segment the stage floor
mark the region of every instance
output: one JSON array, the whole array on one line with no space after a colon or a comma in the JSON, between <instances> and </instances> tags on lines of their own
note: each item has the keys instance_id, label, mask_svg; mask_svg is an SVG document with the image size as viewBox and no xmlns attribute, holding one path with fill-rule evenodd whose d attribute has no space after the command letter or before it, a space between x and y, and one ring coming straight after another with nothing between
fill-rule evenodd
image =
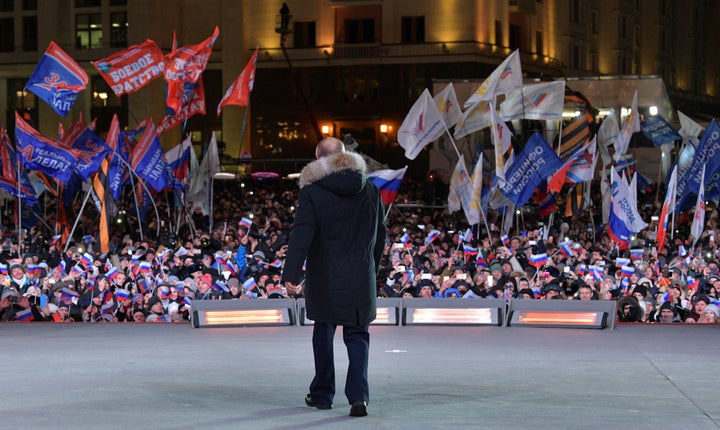
<instances>
[{"instance_id":1,"label":"stage floor","mask_svg":"<svg viewBox=\"0 0 720 430\"><path fill-rule=\"evenodd\" d=\"M311 327L268 327L193 329L188 325L146 324L139 325L0 323L0 350L2 385L0 396L0 427L10 429L303 429L319 428L342 429L719 429L720 424L720 326L657 325L649 326L623 325L611 331L510 327L371 327L369 416L361 418L348 417L349 407L343 393L347 361L340 333L335 338L338 391L333 410L322 411L305 407L303 399L312 375Z\"/></svg>"}]
</instances>

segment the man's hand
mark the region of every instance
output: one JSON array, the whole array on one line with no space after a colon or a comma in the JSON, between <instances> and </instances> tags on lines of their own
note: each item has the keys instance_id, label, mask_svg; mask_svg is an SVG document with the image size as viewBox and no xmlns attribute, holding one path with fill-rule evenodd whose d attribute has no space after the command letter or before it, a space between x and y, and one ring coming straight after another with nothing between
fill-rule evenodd
<instances>
[{"instance_id":1,"label":"man's hand","mask_svg":"<svg viewBox=\"0 0 720 430\"><path fill-rule=\"evenodd\" d=\"M292 282L286 281L285 284L286 289L288 293L292 294L296 294L302 291L302 285L296 284Z\"/></svg>"}]
</instances>

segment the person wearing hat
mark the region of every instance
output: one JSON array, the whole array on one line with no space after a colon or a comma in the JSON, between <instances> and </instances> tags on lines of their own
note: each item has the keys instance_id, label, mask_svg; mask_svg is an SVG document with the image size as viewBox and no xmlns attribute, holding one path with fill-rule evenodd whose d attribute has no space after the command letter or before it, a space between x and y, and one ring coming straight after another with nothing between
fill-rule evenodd
<instances>
[{"instance_id":1,"label":"person wearing hat","mask_svg":"<svg viewBox=\"0 0 720 430\"><path fill-rule=\"evenodd\" d=\"M660 307L658 313L657 321L661 323L681 323L682 320L679 314L676 306L674 306L672 302L668 301L663 303Z\"/></svg>"},{"instance_id":2,"label":"person wearing hat","mask_svg":"<svg viewBox=\"0 0 720 430\"><path fill-rule=\"evenodd\" d=\"M25 270L21 264L18 263L14 263L9 266L8 271L7 279L9 280L9 285L15 288L20 294L24 294L26 289L31 285L31 281L25 272Z\"/></svg>"},{"instance_id":3,"label":"person wearing hat","mask_svg":"<svg viewBox=\"0 0 720 430\"><path fill-rule=\"evenodd\" d=\"M694 323L698 322L705 308L711 303L710 299L707 295L703 294L698 294L693 296L691 300L692 308L686 314L683 321L687 323Z\"/></svg>"},{"instance_id":4,"label":"person wearing hat","mask_svg":"<svg viewBox=\"0 0 720 430\"><path fill-rule=\"evenodd\" d=\"M230 291L222 293L222 299L232 299L236 300L240 299L243 295L243 291L240 285L238 278L234 277L230 277L227 281L227 285Z\"/></svg>"},{"instance_id":5,"label":"person wearing hat","mask_svg":"<svg viewBox=\"0 0 720 430\"><path fill-rule=\"evenodd\" d=\"M562 300L566 299L564 289L557 283L553 282L546 285L541 288L541 292L542 296L541 299L546 300Z\"/></svg>"},{"instance_id":6,"label":"person wearing hat","mask_svg":"<svg viewBox=\"0 0 720 430\"><path fill-rule=\"evenodd\" d=\"M161 299L157 295L153 295L148 301L146 309L148 313L146 320L148 322L167 322L166 317L165 319L166 312Z\"/></svg>"},{"instance_id":7,"label":"person wearing hat","mask_svg":"<svg viewBox=\"0 0 720 430\"><path fill-rule=\"evenodd\" d=\"M344 393L351 406L350 416L366 416L369 393L368 383L369 325L376 317L376 277L386 238L386 229L383 216L384 210L377 187L366 179L366 163L358 154L345 152L343 142L335 138L325 138L316 147L316 160L304 167L299 178L300 191L283 274L283 280L289 293L298 294L302 292L303 262L306 261L304 292L308 318L315 321L313 331L313 349L315 361L315 374L304 401L308 406L323 409L331 409L335 392L335 367L333 353L333 338L338 325L343 326L343 337L347 350L349 363Z\"/></svg>"},{"instance_id":8,"label":"person wearing hat","mask_svg":"<svg viewBox=\"0 0 720 430\"><path fill-rule=\"evenodd\" d=\"M219 298L218 292L212 288L213 282L211 274L204 274L196 279L197 287L195 298L197 300L214 300Z\"/></svg>"},{"instance_id":9,"label":"person wearing hat","mask_svg":"<svg viewBox=\"0 0 720 430\"><path fill-rule=\"evenodd\" d=\"M703 324L716 324L720 323L720 310L717 305L713 304L709 304L704 308L702 313L699 318L698 323Z\"/></svg>"}]
</instances>

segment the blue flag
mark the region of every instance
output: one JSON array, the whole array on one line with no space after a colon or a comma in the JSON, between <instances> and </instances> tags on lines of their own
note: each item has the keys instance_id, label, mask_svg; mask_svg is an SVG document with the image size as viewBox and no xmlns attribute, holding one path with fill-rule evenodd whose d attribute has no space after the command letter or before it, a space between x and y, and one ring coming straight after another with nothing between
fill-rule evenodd
<instances>
[{"instance_id":1,"label":"blue flag","mask_svg":"<svg viewBox=\"0 0 720 430\"><path fill-rule=\"evenodd\" d=\"M64 116L71 110L79 92L85 89L88 83L88 76L84 70L56 44L52 41L27 82L26 88L51 106L59 115Z\"/></svg>"},{"instance_id":2,"label":"blue flag","mask_svg":"<svg viewBox=\"0 0 720 430\"><path fill-rule=\"evenodd\" d=\"M68 182L73 172L73 167L76 163L75 157L71 150L61 147L59 143L39 133L23 120L21 116L16 112L16 143L18 150L20 160L25 167L30 170L38 170L46 174L63 182Z\"/></svg>"},{"instance_id":3,"label":"blue flag","mask_svg":"<svg viewBox=\"0 0 720 430\"><path fill-rule=\"evenodd\" d=\"M720 168L720 127L714 118L706 129L699 143L692 160L688 165L687 169L678 171L677 194L677 199L676 212L686 210L693 205L694 199L697 195L700 185L702 171L704 164L706 173L705 178L707 183L713 178ZM706 189L706 198L711 199L713 195L717 195L718 191L713 188L709 193Z\"/></svg>"},{"instance_id":4,"label":"blue flag","mask_svg":"<svg viewBox=\"0 0 720 430\"><path fill-rule=\"evenodd\" d=\"M120 130L119 123L116 115L114 115L108 132L106 138L106 143L111 152L109 156L110 163L108 169L108 188L113 198L117 201L121 200L122 188L127 178L127 166L129 158L129 153L124 139Z\"/></svg>"},{"instance_id":5,"label":"blue flag","mask_svg":"<svg viewBox=\"0 0 720 430\"><path fill-rule=\"evenodd\" d=\"M15 150L5 131L2 129L0 139L0 187L15 197L19 197L28 202L29 205L33 205L38 204L38 200L34 190L25 170L21 169L18 176L17 160Z\"/></svg>"},{"instance_id":6,"label":"blue flag","mask_svg":"<svg viewBox=\"0 0 720 430\"><path fill-rule=\"evenodd\" d=\"M148 123L147 128L135 147L130 158L130 163L135 173L141 178L155 191L161 191L166 187L168 182L166 162L164 160L164 154L153 122L151 119Z\"/></svg>"},{"instance_id":7,"label":"blue flag","mask_svg":"<svg viewBox=\"0 0 720 430\"><path fill-rule=\"evenodd\" d=\"M76 122L65 137L65 141L75 152L77 162L73 168L84 181L89 179L91 175L98 171L102 160L106 157L110 150L103 139L96 135L92 128L84 125L80 122Z\"/></svg>"},{"instance_id":8,"label":"blue flag","mask_svg":"<svg viewBox=\"0 0 720 430\"><path fill-rule=\"evenodd\" d=\"M561 167L563 163L554 151L539 133L534 133L528 141L524 148L516 157L513 163L505 174L505 182L500 185L500 191L517 206L523 206L529 199L538 186Z\"/></svg>"},{"instance_id":9,"label":"blue flag","mask_svg":"<svg viewBox=\"0 0 720 430\"><path fill-rule=\"evenodd\" d=\"M682 137L675 130L659 113L658 115L646 117L645 121L641 122L641 131L648 139L652 141L655 147L665 144L672 143L677 140L682 140Z\"/></svg>"}]
</instances>

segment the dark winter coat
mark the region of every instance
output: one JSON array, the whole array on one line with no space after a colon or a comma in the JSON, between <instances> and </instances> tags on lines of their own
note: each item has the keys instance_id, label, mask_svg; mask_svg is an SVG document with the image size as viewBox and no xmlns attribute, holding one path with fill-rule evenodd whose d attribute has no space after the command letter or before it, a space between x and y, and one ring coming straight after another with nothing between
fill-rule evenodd
<instances>
[{"instance_id":1,"label":"dark winter coat","mask_svg":"<svg viewBox=\"0 0 720 430\"><path fill-rule=\"evenodd\" d=\"M383 207L377 187L365 177L366 166L362 157L353 153L336 153L310 163L301 171L299 201L289 242L282 280L298 283L303 279L302 264L307 260L304 287L307 315L309 319L342 325L357 326L369 324L376 318L376 265L382 255L386 233L383 217Z\"/></svg>"}]
</instances>

